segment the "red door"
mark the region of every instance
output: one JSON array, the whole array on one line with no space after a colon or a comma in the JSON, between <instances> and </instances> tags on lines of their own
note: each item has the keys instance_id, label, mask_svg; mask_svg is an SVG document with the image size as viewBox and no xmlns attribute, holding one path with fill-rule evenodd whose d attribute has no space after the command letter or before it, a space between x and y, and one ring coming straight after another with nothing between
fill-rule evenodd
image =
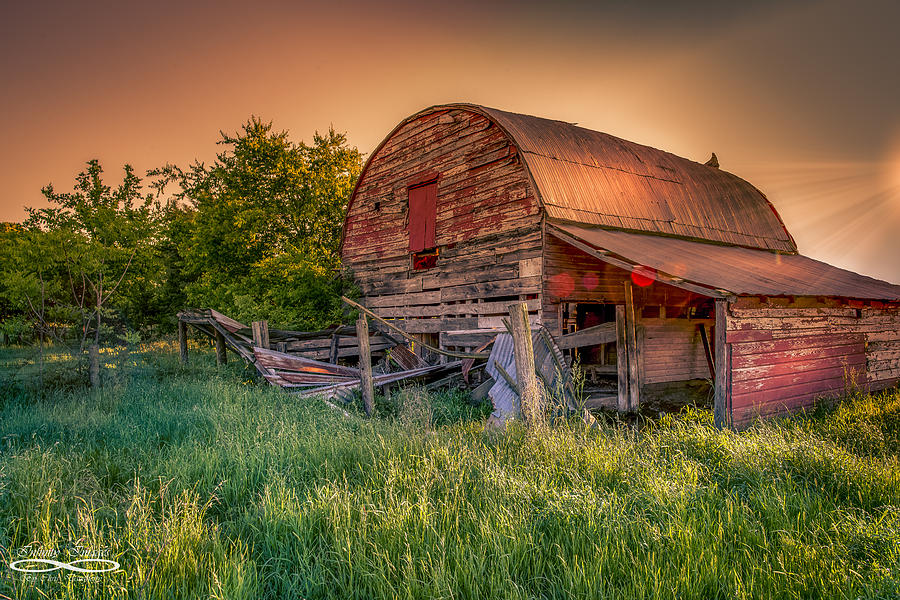
<instances>
[{"instance_id":1,"label":"red door","mask_svg":"<svg viewBox=\"0 0 900 600\"><path fill-rule=\"evenodd\" d=\"M409 189L409 220L408 224L409 238L409 251L414 253L435 247L436 194L437 182L426 183Z\"/></svg>"}]
</instances>

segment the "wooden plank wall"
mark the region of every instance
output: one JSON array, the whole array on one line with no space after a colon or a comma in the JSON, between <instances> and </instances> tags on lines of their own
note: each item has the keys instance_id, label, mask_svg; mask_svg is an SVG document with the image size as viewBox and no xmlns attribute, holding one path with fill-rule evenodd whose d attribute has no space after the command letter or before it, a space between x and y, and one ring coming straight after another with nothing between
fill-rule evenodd
<instances>
[{"instance_id":1,"label":"wooden plank wall","mask_svg":"<svg viewBox=\"0 0 900 600\"><path fill-rule=\"evenodd\" d=\"M644 383L649 384L700 379L712 379L698 326L704 325L710 333L715 319L645 319L640 320L643 330L643 341Z\"/></svg>"},{"instance_id":2,"label":"wooden plank wall","mask_svg":"<svg viewBox=\"0 0 900 600\"><path fill-rule=\"evenodd\" d=\"M486 117L458 109L433 112L404 125L379 149L364 172L348 212L342 253L343 265L352 272L363 293L365 304L382 317L403 320L399 325L412 334L439 334L444 348L464 349L479 346L487 331L503 329L501 319L511 301L528 301L532 322L539 322L541 279L541 246L540 209L517 151L503 132ZM414 272L408 248L408 186L437 176L437 207L435 242L440 252L436 268Z\"/></svg>"},{"instance_id":3,"label":"wooden plank wall","mask_svg":"<svg viewBox=\"0 0 900 600\"><path fill-rule=\"evenodd\" d=\"M731 347L731 390L732 424L739 427L755 418L793 411L812 406L818 398L839 395L850 383L874 389L884 388L897 382L900 377L900 307L880 304L833 299L809 298L787 299L740 298L730 305L727 320L727 341Z\"/></svg>"},{"instance_id":4,"label":"wooden plank wall","mask_svg":"<svg viewBox=\"0 0 900 600\"><path fill-rule=\"evenodd\" d=\"M555 335L562 335L560 319L560 304L564 302L596 302L614 304L624 304L624 283L631 280L630 272L608 264L548 234L545 238L543 262L544 281L543 286L542 319L545 326ZM635 306L665 306L676 309L698 304L708 299L657 281L646 287L633 286Z\"/></svg>"},{"instance_id":5,"label":"wooden plank wall","mask_svg":"<svg viewBox=\"0 0 900 600\"><path fill-rule=\"evenodd\" d=\"M636 308L638 335L640 339L642 380L644 385L698 379L711 379L704 347L697 327L702 324L706 326L710 335L715 319L674 318L686 308L709 302L707 298L657 281L646 287L632 285ZM631 280L630 272L601 261L551 235L545 235L543 299L542 310L544 323L553 334L561 335L560 310L561 303L595 302L620 305L625 302L624 283ZM658 318L660 306L665 307L666 318ZM648 317L649 307L655 307L653 317Z\"/></svg>"}]
</instances>

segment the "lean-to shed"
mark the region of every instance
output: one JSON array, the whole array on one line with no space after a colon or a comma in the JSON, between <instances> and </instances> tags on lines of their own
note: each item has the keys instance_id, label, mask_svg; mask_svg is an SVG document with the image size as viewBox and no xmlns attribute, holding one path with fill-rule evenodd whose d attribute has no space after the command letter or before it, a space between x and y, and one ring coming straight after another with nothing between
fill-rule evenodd
<instances>
[{"instance_id":1,"label":"lean-to shed","mask_svg":"<svg viewBox=\"0 0 900 600\"><path fill-rule=\"evenodd\" d=\"M659 150L566 123L466 104L430 107L400 123L370 156L351 199L343 233L342 260L360 285L366 306L412 333L448 349L474 349L503 328L502 319L512 301L526 301L533 322L544 324L565 348L576 348L589 380L612 379L613 405L633 411L641 400L707 381L714 390L716 419L738 427L754 418L807 407L819 397L840 392L850 382L876 389L896 384L900 375L900 286L853 273L800 255L778 212L759 190L733 174Z\"/></svg>"}]
</instances>

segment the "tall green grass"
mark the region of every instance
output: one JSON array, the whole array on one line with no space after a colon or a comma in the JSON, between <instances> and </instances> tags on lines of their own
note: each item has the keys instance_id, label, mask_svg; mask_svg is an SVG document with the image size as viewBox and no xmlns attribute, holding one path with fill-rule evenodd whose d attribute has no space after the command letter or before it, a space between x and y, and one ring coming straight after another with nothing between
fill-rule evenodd
<instances>
[{"instance_id":1,"label":"tall green grass","mask_svg":"<svg viewBox=\"0 0 900 600\"><path fill-rule=\"evenodd\" d=\"M900 596L900 392L851 396L836 409L801 418L761 424L739 433L714 429L709 414L689 411L636 429L610 421L591 431L576 423L532 431L515 427L504 433L484 432L481 412L454 394L415 398L413 418L409 416L410 397L381 399L378 419L347 418L316 401L301 400L251 382L240 364L217 370L208 351L183 368L172 351L133 352L128 365L101 391L89 392L73 384L42 392L30 384L6 382L0 392L0 593L13 598L889 598ZM123 566L119 572L80 578L63 571L40 577L14 573L6 565L29 542L59 549L75 542L107 552Z\"/></svg>"}]
</instances>

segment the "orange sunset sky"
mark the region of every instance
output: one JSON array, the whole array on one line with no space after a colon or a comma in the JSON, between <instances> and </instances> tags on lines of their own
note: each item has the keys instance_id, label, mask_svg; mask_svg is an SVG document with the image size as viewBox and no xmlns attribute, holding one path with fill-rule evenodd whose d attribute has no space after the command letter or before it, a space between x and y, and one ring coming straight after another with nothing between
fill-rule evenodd
<instances>
[{"instance_id":1,"label":"orange sunset sky","mask_svg":"<svg viewBox=\"0 0 900 600\"><path fill-rule=\"evenodd\" d=\"M366 154L403 118L429 105L448 102L468 102L573 122L704 162L714 150L723 168L751 181L774 202L805 255L896 283L900 278L900 1L880 1L554 2L466 0L454 2L179 2L161 1L137 4L120 1L5 3L0 21L2 156L0 163L0 220L22 220L25 206L42 206L41 187L52 181L59 191L68 190L87 159L100 158L112 183L127 161L140 172L160 165L213 159L220 130L234 131L253 114L272 121L299 142L332 125Z\"/></svg>"}]
</instances>

